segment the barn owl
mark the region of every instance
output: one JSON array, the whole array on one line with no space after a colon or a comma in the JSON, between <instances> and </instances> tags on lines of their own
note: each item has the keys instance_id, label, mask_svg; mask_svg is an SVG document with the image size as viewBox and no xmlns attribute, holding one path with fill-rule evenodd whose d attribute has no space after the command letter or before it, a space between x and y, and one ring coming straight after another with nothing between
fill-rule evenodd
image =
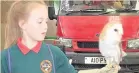
<instances>
[{"instance_id":1,"label":"barn owl","mask_svg":"<svg viewBox=\"0 0 139 73\"><path fill-rule=\"evenodd\" d=\"M122 57L126 56L126 54L122 49L122 45L121 40L122 42L123 29L122 25L119 19L119 17L113 16L114 17L109 17L109 22L105 25L100 34L99 39L99 48L101 55L105 57L106 61L107 64L105 68L109 68L114 67L116 71L115 73L118 73L119 69L120 71L120 67L119 65L121 60L122 62Z\"/></svg>"}]
</instances>

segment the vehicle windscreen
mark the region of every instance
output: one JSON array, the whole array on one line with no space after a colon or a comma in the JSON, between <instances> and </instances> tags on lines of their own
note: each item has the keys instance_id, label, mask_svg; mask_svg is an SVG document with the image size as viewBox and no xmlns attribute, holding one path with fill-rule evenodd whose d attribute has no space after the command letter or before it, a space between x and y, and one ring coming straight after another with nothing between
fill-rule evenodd
<instances>
[{"instance_id":1,"label":"vehicle windscreen","mask_svg":"<svg viewBox=\"0 0 139 73\"><path fill-rule=\"evenodd\" d=\"M133 0L110 0L111 1L107 0L61 0L60 8L59 13L59 15L66 15L66 16L70 15L68 16L72 15L70 16L75 15L90 15L88 16L93 15L120 15L118 14L123 15L121 14L126 15L138 15L139 13L139 9L136 9L136 7L137 1L135 0L131 1Z\"/></svg>"}]
</instances>

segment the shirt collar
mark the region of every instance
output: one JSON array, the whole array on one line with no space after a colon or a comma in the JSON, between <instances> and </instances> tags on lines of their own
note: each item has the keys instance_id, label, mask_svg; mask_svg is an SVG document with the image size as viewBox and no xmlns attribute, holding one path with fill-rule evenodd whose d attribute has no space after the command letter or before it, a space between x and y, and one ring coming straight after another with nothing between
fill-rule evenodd
<instances>
[{"instance_id":1,"label":"shirt collar","mask_svg":"<svg viewBox=\"0 0 139 73\"><path fill-rule=\"evenodd\" d=\"M17 41L17 45L22 53L25 55L31 50L20 41L22 41L22 38L19 38ZM39 42L35 45L37 46L35 46L31 49L33 52L38 53L40 50L42 42Z\"/></svg>"}]
</instances>

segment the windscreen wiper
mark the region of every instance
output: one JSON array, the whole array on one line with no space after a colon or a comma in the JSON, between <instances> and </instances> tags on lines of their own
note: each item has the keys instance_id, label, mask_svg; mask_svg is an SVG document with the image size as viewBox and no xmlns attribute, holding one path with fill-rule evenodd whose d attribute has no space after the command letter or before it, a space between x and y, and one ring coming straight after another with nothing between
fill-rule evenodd
<instances>
[{"instance_id":1,"label":"windscreen wiper","mask_svg":"<svg viewBox=\"0 0 139 73\"><path fill-rule=\"evenodd\" d=\"M80 11L89 11L96 12L94 11L99 12L97 11L101 12L106 10L104 9L95 9L91 8L89 9L85 9Z\"/></svg>"},{"instance_id":2,"label":"windscreen wiper","mask_svg":"<svg viewBox=\"0 0 139 73\"><path fill-rule=\"evenodd\" d=\"M120 10L116 10L116 12L121 13L139 13L139 10L126 9L118 9Z\"/></svg>"},{"instance_id":3,"label":"windscreen wiper","mask_svg":"<svg viewBox=\"0 0 139 73\"><path fill-rule=\"evenodd\" d=\"M80 11L66 11L66 15L70 15L70 14L82 12Z\"/></svg>"},{"instance_id":4,"label":"windscreen wiper","mask_svg":"<svg viewBox=\"0 0 139 73\"><path fill-rule=\"evenodd\" d=\"M139 13L139 10L130 10L125 9L121 10L116 10L103 12L98 14L99 15L101 15L113 13Z\"/></svg>"},{"instance_id":5,"label":"windscreen wiper","mask_svg":"<svg viewBox=\"0 0 139 73\"><path fill-rule=\"evenodd\" d=\"M73 11L67 11L66 15L69 15L73 13L80 13L78 12L83 13L88 13L86 12L91 13L92 12L93 13L102 12L106 12L104 10L100 9L87 9L83 10Z\"/></svg>"},{"instance_id":6,"label":"windscreen wiper","mask_svg":"<svg viewBox=\"0 0 139 73\"><path fill-rule=\"evenodd\" d=\"M116 10L114 9L108 9L103 12L98 14L99 15L109 14L112 13L116 13Z\"/></svg>"}]
</instances>

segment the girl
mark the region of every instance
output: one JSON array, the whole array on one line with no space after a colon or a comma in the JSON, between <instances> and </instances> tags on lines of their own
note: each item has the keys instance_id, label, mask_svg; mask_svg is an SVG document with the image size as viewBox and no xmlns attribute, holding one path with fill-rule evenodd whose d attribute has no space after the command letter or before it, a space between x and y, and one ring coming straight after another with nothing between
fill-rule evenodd
<instances>
[{"instance_id":1,"label":"girl","mask_svg":"<svg viewBox=\"0 0 139 73\"><path fill-rule=\"evenodd\" d=\"M47 30L48 13L47 9L48 9L44 2L40 1L18 1L13 3L9 11L7 20L8 22L6 29L6 43L5 47L7 48L9 48L2 51L2 73L75 73L75 72L74 68L70 65L69 66L68 60L64 54L60 51L58 47L51 45L47 45L43 42L40 42L44 40Z\"/></svg>"},{"instance_id":2,"label":"girl","mask_svg":"<svg viewBox=\"0 0 139 73\"><path fill-rule=\"evenodd\" d=\"M55 46L46 44L43 42L42 41L44 40L47 30L48 12L48 8L44 2L42 1L17 1L13 3L8 13L7 21L8 23L6 29L6 43L5 47L6 49L2 51L1 56L2 73L77 73L76 69L75 71L72 65L70 65L67 58L59 48ZM87 70L83 71L79 71L78 73L91 73L94 71L92 70Z\"/></svg>"}]
</instances>

